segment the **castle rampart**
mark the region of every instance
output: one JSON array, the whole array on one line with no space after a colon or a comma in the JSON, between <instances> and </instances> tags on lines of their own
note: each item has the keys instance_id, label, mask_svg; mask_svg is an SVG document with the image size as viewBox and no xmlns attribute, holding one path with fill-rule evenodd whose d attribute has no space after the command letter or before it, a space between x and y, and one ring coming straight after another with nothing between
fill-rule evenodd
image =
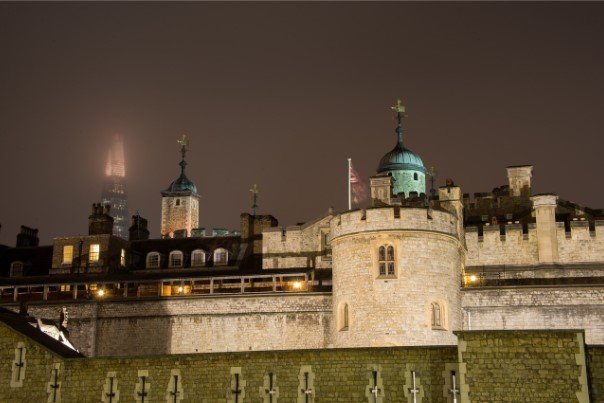
<instances>
[{"instance_id":1,"label":"castle rampart","mask_svg":"<svg viewBox=\"0 0 604 403\"><path fill-rule=\"evenodd\" d=\"M476 227L467 227L465 237L468 252L466 266L499 265L519 265L540 264L539 253L539 233L536 227L540 224L529 223L524 232L520 224L512 223L500 225L485 225L482 229L482 235L479 235L480 228ZM594 231L590 230L588 221L571 221L567 232L564 222L556 222L555 230L557 259L550 263L567 264L585 262L602 262L604 254L604 221L598 220L594 221Z\"/></svg>"},{"instance_id":2,"label":"castle rampart","mask_svg":"<svg viewBox=\"0 0 604 403\"><path fill-rule=\"evenodd\" d=\"M440 345L455 344L456 339L452 331L461 329L461 321L459 287L464 248L457 238L457 217L447 212L419 208L399 209L388 207L348 212L334 218L331 223L333 258L333 320L334 347L384 346L389 345Z\"/></svg>"}]
</instances>

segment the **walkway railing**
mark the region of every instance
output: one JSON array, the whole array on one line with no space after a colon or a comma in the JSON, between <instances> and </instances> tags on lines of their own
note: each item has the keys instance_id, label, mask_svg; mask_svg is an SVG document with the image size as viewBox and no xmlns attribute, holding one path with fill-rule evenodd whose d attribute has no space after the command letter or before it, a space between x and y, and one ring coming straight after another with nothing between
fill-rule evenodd
<instances>
[{"instance_id":1,"label":"walkway railing","mask_svg":"<svg viewBox=\"0 0 604 403\"><path fill-rule=\"evenodd\" d=\"M323 287L306 273L289 273L285 274L236 276L171 278L150 280L106 281L84 282L78 281L54 283L0 286L0 303L14 303L25 297L28 301L82 300L131 299L153 297L178 297L231 294L278 293L289 293L327 290L331 287Z\"/></svg>"}]
</instances>

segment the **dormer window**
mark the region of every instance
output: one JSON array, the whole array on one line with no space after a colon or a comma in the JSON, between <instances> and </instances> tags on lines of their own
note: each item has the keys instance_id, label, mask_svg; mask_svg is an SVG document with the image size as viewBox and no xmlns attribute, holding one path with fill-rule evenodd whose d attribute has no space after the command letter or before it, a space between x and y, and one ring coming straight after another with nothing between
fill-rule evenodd
<instances>
[{"instance_id":1,"label":"dormer window","mask_svg":"<svg viewBox=\"0 0 604 403\"><path fill-rule=\"evenodd\" d=\"M378 262L379 276L395 276L395 262L394 247L391 245L383 245L379 247L378 254Z\"/></svg>"},{"instance_id":2,"label":"dormer window","mask_svg":"<svg viewBox=\"0 0 604 403\"><path fill-rule=\"evenodd\" d=\"M23 263L20 261L16 261L11 263L10 268L10 277L19 277L23 276Z\"/></svg>"},{"instance_id":3,"label":"dormer window","mask_svg":"<svg viewBox=\"0 0 604 403\"><path fill-rule=\"evenodd\" d=\"M146 268L159 268L160 266L160 256L158 252L150 252L147 254L146 263Z\"/></svg>"},{"instance_id":4,"label":"dormer window","mask_svg":"<svg viewBox=\"0 0 604 403\"><path fill-rule=\"evenodd\" d=\"M191 257L191 266L199 267L201 266L205 266L206 258L206 256L205 251L201 250L202 249L197 249L192 252Z\"/></svg>"},{"instance_id":5,"label":"dormer window","mask_svg":"<svg viewBox=\"0 0 604 403\"><path fill-rule=\"evenodd\" d=\"M219 248L214 251L214 264L215 266L220 265L227 265L228 261L228 252L227 250L223 248Z\"/></svg>"},{"instance_id":6,"label":"dormer window","mask_svg":"<svg viewBox=\"0 0 604 403\"><path fill-rule=\"evenodd\" d=\"M183 267L183 253L180 251L172 251L169 256L169 267L171 267L176 268Z\"/></svg>"}]
</instances>

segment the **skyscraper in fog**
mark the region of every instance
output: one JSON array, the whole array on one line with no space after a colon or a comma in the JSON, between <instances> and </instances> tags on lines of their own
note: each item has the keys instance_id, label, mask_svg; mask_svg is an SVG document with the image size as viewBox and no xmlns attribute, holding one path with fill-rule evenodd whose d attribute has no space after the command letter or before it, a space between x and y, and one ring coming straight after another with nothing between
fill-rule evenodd
<instances>
[{"instance_id":1,"label":"skyscraper in fog","mask_svg":"<svg viewBox=\"0 0 604 403\"><path fill-rule=\"evenodd\" d=\"M111 205L110 214L114 219L113 234L127 240L128 236L128 214L127 196L125 186L125 165L123 141L119 134L115 134L111 145L109 149L105 169L105 177L102 194L102 203Z\"/></svg>"}]
</instances>

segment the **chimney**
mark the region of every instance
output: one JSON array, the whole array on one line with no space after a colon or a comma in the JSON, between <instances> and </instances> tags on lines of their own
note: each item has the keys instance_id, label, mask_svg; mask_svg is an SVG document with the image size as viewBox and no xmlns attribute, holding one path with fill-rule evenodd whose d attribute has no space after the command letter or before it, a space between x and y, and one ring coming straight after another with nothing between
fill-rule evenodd
<instances>
[{"instance_id":1,"label":"chimney","mask_svg":"<svg viewBox=\"0 0 604 403\"><path fill-rule=\"evenodd\" d=\"M389 175L378 175L370 177L371 198L375 207L378 202L387 204L391 204L391 198L394 178Z\"/></svg>"},{"instance_id":2,"label":"chimney","mask_svg":"<svg viewBox=\"0 0 604 403\"><path fill-rule=\"evenodd\" d=\"M148 221L142 217L138 213L132 216L132 224L129 230L129 240L133 241L134 240L145 240L149 239L149 230L147 229Z\"/></svg>"},{"instance_id":3,"label":"chimney","mask_svg":"<svg viewBox=\"0 0 604 403\"><path fill-rule=\"evenodd\" d=\"M38 230L22 225L20 232L17 236L16 246L17 248L28 247L36 247L39 245Z\"/></svg>"},{"instance_id":4,"label":"chimney","mask_svg":"<svg viewBox=\"0 0 604 403\"><path fill-rule=\"evenodd\" d=\"M511 166L506 168L507 172L509 186L510 192L510 196L523 197L527 198L531 196L531 182L533 166L531 165L525 165L523 166Z\"/></svg>"},{"instance_id":5,"label":"chimney","mask_svg":"<svg viewBox=\"0 0 604 403\"><path fill-rule=\"evenodd\" d=\"M100 203L96 203L92 205L92 213L89 217L89 235L112 234L114 218L109 215L110 205L106 205L104 206Z\"/></svg>"}]
</instances>

